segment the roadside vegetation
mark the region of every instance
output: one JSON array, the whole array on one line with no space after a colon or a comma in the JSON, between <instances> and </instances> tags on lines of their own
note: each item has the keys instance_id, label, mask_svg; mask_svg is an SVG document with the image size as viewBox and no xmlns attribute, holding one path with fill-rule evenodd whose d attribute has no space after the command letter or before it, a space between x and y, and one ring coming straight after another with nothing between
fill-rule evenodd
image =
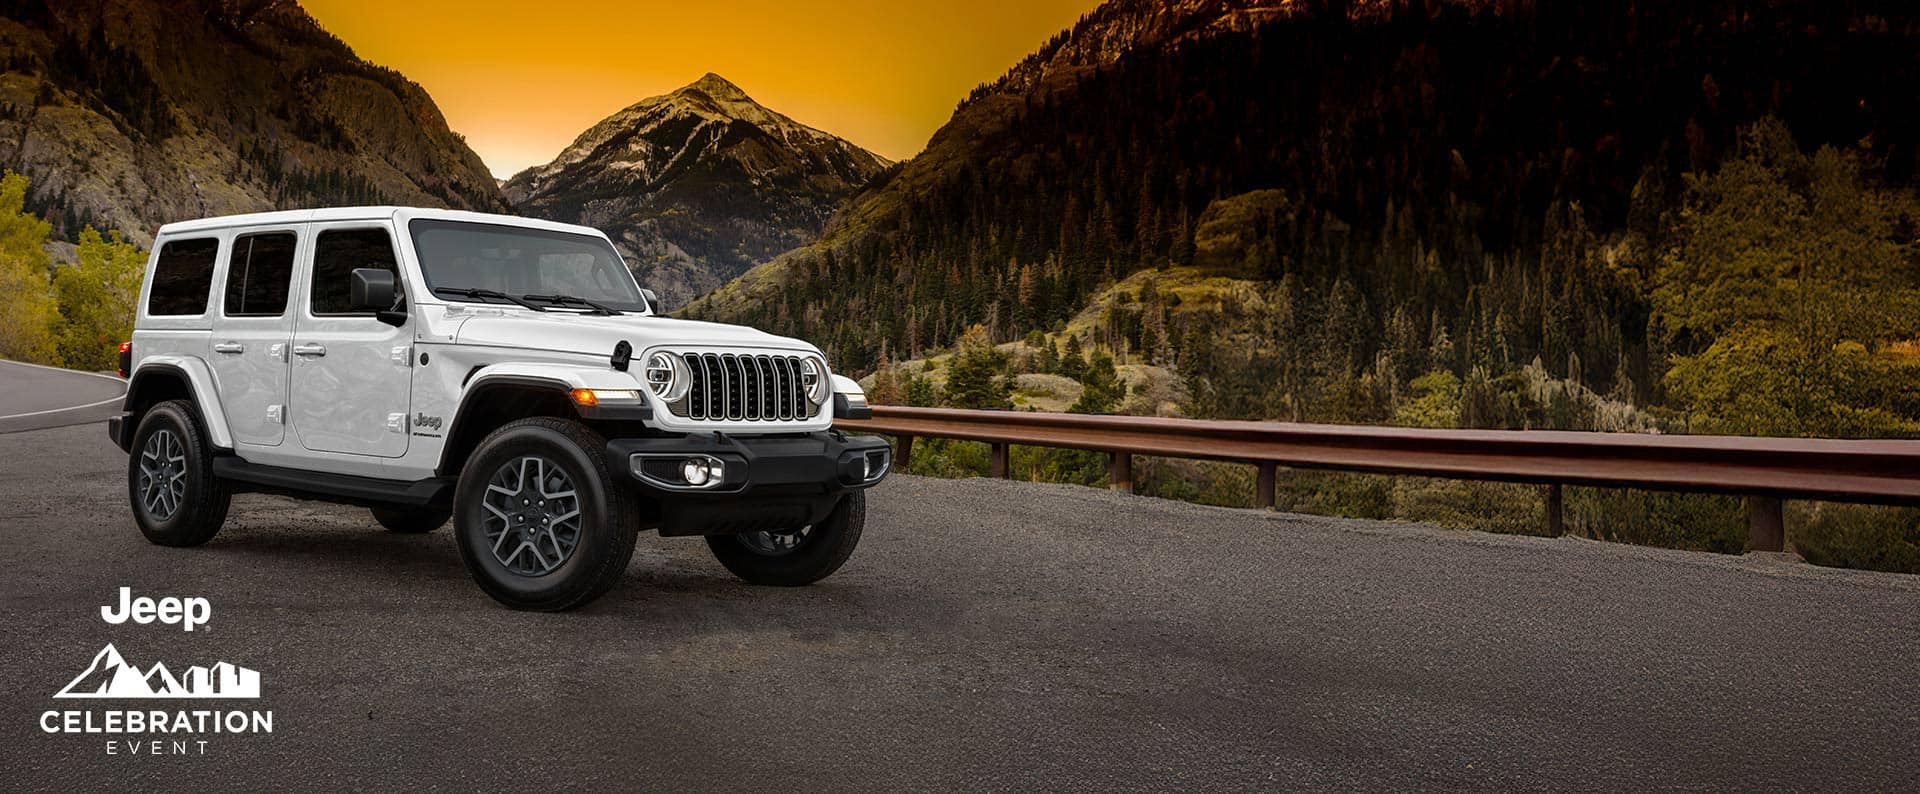
<instances>
[{"instance_id":1,"label":"roadside vegetation","mask_svg":"<svg viewBox=\"0 0 1920 794\"><path fill-rule=\"evenodd\" d=\"M130 338L147 252L121 238L118 232L103 233L86 225L71 246L50 246L51 223L24 209L29 186L27 177L8 171L0 180L0 358L92 371L115 369L118 345ZM70 255L54 256L49 248L71 251Z\"/></svg>"}]
</instances>

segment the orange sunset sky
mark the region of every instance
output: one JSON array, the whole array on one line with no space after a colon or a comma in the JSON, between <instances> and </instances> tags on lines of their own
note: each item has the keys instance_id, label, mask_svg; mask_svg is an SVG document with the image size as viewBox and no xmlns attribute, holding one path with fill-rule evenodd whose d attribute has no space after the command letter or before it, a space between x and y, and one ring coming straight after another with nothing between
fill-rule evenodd
<instances>
[{"instance_id":1,"label":"orange sunset sky","mask_svg":"<svg viewBox=\"0 0 1920 794\"><path fill-rule=\"evenodd\" d=\"M618 109L717 72L775 110L896 160L915 155L972 86L992 79L1098 4L1097 0L985 0L945 3L834 1L654 2L483 0L411 0L402 3L359 0L301 0L319 22L372 62L397 69L429 91L455 131L462 133L499 178L549 160L586 127Z\"/></svg>"}]
</instances>

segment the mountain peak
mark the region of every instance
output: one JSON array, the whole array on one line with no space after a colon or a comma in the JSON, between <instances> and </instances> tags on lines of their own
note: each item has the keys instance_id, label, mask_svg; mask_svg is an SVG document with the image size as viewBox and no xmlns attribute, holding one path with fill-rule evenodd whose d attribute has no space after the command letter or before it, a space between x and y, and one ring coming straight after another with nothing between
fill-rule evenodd
<instances>
[{"instance_id":1,"label":"mountain peak","mask_svg":"<svg viewBox=\"0 0 1920 794\"><path fill-rule=\"evenodd\" d=\"M676 93L692 90L704 92L715 98L740 99L751 101L742 89L730 81L716 73L708 72L697 80L680 89Z\"/></svg>"},{"instance_id":2,"label":"mountain peak","mask_svg":"<svg viewBox=\"0 0 1920 794\"><path fill-rule=\"evenodd\" d=\"M710 71L695 81L663 95L645 98L594 124L549 163L524 170L505 183L506 194L520 212L536 217L597 226L608 232L645 282L671 302L691 298L782 252L805 243L821 230L837 205L890 163L847 141L805 125L756 102L730 80Z\"/></svg>"},{"instance_id":3,"label":"mountain peak","mask_svg":"<svg viewBox=\"0 0 1920 794\"><path fill-rule=\"evenodd\" d=\"M742 120L761 126L779 126L784 121L790 124L784 117L758 103L737 85L715 73L709 72L697 80L665 95L641 101L634 107L671 107L694 110L698 113Z\"/></svg>"}]
</instances>

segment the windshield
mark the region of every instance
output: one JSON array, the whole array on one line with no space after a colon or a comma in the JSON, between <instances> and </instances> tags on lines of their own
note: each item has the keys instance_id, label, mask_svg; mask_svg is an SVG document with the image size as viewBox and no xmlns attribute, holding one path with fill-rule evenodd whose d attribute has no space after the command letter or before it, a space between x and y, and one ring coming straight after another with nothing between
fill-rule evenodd
<instances>
[{"instance_id":1,"label":"windshield","mask_svg":"<svg viewBox=\"0 0 1920 794\"><path fill-rule=\"evenodd\" d=\"M486 290L514 296L574 296L622 311L646 312L637 284L620 256L604 239L596 236L502 225L421 219L410 221L409 230L429 289L452 301L491 302L482 296L461 297L442 290Z\"/></svg>"}]
</instances>

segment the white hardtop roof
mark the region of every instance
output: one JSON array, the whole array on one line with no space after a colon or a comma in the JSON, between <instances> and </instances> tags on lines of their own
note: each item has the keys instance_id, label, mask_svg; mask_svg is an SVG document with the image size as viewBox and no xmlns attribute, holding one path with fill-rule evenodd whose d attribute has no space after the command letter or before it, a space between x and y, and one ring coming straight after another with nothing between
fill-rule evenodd
<instances>
[{"instance_id":1,"label":"white hardtop roof","mask_svg":"<svg viewBox=\"0 0 1920 794\"><path fill-rule=\"evenodd\" d=\"M159 236L238 227L314 222L391 219L403 224L416 218L498 224L585 234L605 237L603 233L595 228L517 216L446 209L391 206L360 206L276 211L212 217L164 224L158 231Z\"/></svg>"}]
</instances>

